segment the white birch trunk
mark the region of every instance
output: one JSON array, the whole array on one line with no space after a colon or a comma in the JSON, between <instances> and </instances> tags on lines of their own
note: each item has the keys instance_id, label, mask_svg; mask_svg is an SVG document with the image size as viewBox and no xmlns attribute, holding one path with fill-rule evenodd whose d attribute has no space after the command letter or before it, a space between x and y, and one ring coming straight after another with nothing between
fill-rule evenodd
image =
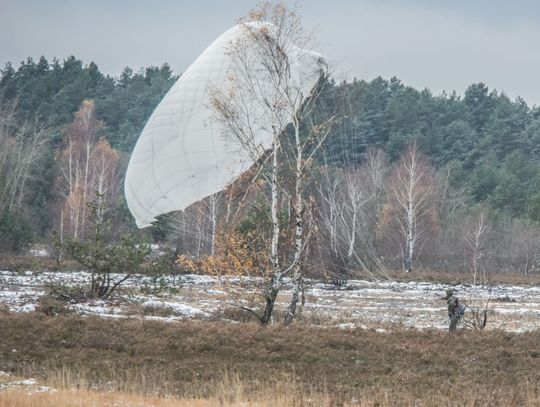
<instances>
[{"instance_id":1,"label":"white birch trunk","mask_svg":"<svg viewBox=\"0 0 540 407\"><path fill-rule=\"evenodd\" d=\"M296 119L294 123L295 131L296 164L294 200L295 230L295 249L293 261L292 294L285 321L287 323L291 323L296 314L299 297L301 289L303 269L302 261L304 222L303 215L304 217L303 196L302 198L303 188L302 178L303 176L303 147L300 141L300 133L299 124Z\"/></svg>"}]
</instances>

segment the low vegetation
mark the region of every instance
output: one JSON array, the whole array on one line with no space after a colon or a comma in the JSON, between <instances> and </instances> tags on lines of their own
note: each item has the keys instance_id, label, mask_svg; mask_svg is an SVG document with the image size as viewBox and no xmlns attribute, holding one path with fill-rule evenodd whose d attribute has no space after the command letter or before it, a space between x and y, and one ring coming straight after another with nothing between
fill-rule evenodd
<instances>
[{"instance_id":1,"label":"low vegetation","mask_svg":"<svg viewBox=\"0 0 540 407\"><path fill-rule=\"evenodd\" d=\"M254 405L398 405L536 405L540 400L540 373L538 369L540 333L514 334L499 332L465 332L450 336L444 332L407 330L395 330L390 333L380 333L369 330L348 330L316 328L302 325L266 327L253 323L200 322L188 321L170 324L129 319L113 320L67 315L51 318L39 313L21 314L3 313L0 319L0 341L1 369L23 377L34 377L59 389L77 387L84 390L109 391L146 396L176 397L180 399L205 399L212 406L212 400L222 400L224 404L252 400ZM17 395L7 392L0 397L5 400ZM54 399L55 395L39 396Z\"/></svg>"}]
</instances>

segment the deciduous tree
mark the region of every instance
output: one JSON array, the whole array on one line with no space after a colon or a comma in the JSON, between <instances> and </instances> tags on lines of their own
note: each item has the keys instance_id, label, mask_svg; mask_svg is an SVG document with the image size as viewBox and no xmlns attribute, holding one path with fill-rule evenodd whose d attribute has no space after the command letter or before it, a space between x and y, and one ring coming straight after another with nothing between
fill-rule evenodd
<instances>
[{"instance_id":1,"label":"deciduous tree","mask_svg":"<svg viewBox=\"0 0 540 407\"><path fill-rule=\"evenodd\" d=\"M412 271L414 263L421 250L429 231L436 227L437 218L433 198L434 187L433 170L430 164L420 151L415 140L408 147L395 166L389 182L389 193L381 224L385 234L391 237L401 252L403 269L407 272Z\"/></svg>"},{"instance_id":2,"label":"deciduous tree","mask_svg":"<svg viewBox=\"0 0 540 407\"><path fill-rule=\"evenodd\" d=\"M211 95L212 104L217 117L225 126L229 134L256 159L260 159L261 153L254 132L262 127L271 133L272 141L268 162L262 165L261 177L265 177L270 187L270 213L272 228L269 250L271 269L267 277L267 285L264 291L266 306L260 321L264 324L270 322L276 297L282 286L284 277L290 275L293 283L292 297L287 312L286 323L290 322L294 317L302 283L304 257L308 241L306 222L307 212L304 195L305 182L316 153L324 141L330 129L331 118L320 122L313 122L312 112L326 72L320 71L321 80L312 95L306 94L303 79L295 75L294 58L311 49L311 38L304 34L299 17L282 4L274 5L263 3L246 17L243 27L245 34L240 41L231 45L230 52L235 70L224 88L216 88ZM279 217L283 200L292 203L294 222L294 252L291 260L279 247L282 230ZM292 188L287 187L290 183L282 177L286 172L293 178Z\"/></svg>"}]
</instances>

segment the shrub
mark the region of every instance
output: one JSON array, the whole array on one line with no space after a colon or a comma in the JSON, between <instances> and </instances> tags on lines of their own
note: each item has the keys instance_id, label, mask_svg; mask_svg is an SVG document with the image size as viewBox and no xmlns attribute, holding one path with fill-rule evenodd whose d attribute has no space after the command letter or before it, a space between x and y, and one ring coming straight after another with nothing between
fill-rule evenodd
<instances>
[{"instance_id":1,"label":"shrub","mask_svg":"<svg viewBox=\"0 0 540 407\"><path fill-rule=\"evenodd\" d=\"M8 212L0 215L0 252L8 252L19 253L28 247L32 243L33 237L32 227L27 219L22 214L13 212Z\"/></svg>"}]
</instances>

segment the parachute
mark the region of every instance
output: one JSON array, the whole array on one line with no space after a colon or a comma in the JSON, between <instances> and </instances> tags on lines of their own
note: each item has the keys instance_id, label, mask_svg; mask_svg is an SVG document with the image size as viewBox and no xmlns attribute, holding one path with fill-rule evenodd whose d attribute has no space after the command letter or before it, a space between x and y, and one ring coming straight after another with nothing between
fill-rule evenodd
<instances>
[{"instance_id":1,"label":"parachute","mask_svg":"<svg viewBox=\"0 0 540 407\"><path fill-rule=\"evenodd\" d=\"M236 73L230 50L232 45L247 47L245 51L253 64L253 76L264 83L266 79L257 64L257 53L250 49L249 41L242 41L246 33L246 28L263 25L271 36L275 31L275 27L267 23L245 23L233 27L216 39L181 76L158 105L147 122L132 152L126 173L124 189L128 207L139 228L150 226L157 216L176 210L183 210L192 204L224 189L252 165L258 159L237 144L232 137L227 136L224 125L217 120L211 106L210 92L214 89L225 89L229 78ZM291 68L290 77L294 90L308 97L319 79L324 61L316 52L300 48L293 44L288 44L284 51L289 59ZM264 108L255 100L250 105L252 117L257 118L258 124L253 133L255 142L261 155L271 147L272 135L269 124L264 122ZM285 117L283 123L290 122L290 117ZM261 90L270 92L270 88Z\"/></svg>"}]
</instances>

